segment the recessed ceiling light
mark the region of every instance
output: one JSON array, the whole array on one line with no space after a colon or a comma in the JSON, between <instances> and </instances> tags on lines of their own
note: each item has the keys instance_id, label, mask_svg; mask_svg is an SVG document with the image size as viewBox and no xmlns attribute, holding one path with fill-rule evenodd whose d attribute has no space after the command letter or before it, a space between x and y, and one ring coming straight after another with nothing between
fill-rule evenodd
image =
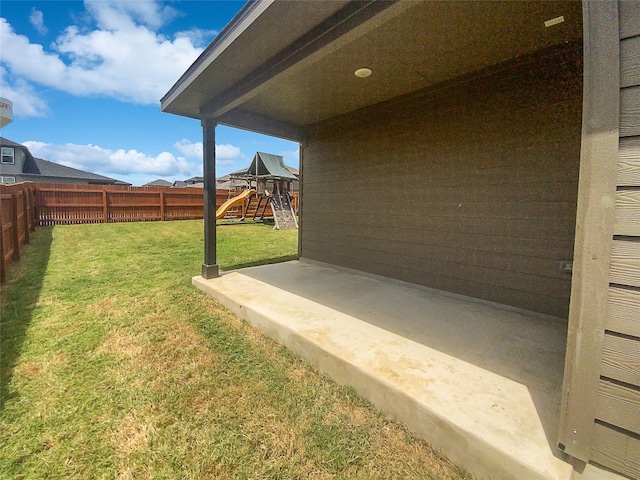
<instances>
[{"instance_id":1,"label":"recessed ceiling light","mask_svg":"<svg viewBox=\"0 0 640 480\"><path fill-rule=\"evenodd\" d=\"M560 16L546 21L544 22L545 26L546 27L550 27L554 25L562 23L565 21L564 16Z\"/></svg>"},{"instance_id":2,"label":"recessed ceiling light","mask_svg":"<svg viewBox=\"0 0 640 480\"><path fill-rule=\"evenodd\" d=\"M355 75L358 77L363 78L369 77L372 73L372 70L368 68L361 68L355 71Z\"/></svg>"}]
</instances>

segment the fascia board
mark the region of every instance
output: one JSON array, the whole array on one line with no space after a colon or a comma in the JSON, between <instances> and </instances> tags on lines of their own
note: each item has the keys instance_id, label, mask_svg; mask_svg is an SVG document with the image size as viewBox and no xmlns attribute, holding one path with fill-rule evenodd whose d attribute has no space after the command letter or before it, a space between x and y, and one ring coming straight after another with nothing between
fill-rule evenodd
<instances>
[{"instance_id":1,"label":"fascia board","mask_svg":"<svg viewBox=\"0 0 640 480\"><path fill-rule=\"evenodd\" d=\"M275 0L260 0L247 3L187 70L161 100L161 110L165 111L174 100L205 70L235 41L269 8L271 7Z\"/></svg>"}]
</instances>

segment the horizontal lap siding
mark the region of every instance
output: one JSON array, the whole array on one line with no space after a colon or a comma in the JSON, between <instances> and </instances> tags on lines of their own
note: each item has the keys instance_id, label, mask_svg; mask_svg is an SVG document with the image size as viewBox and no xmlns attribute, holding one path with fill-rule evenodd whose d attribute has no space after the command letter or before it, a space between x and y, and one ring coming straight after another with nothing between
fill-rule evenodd
<instances>
[{"instance_id":1,"label":"horizontal lap siding","mask_svg":"<svg viewBox=\"0 0 640 480\"><path fill-rule=\"evenodd\" d=\"M597 423L596 426L596 439L592 455L592 460L631 477L637 479L640 471L640 439L626 435L625 434Z\"/></svg>"},{"instance_id":2,"label":"horizontal lap siding","mask_svg":"<svg viewBox=\"0 0 640 480\"><path fill-rule=\"evenodd\" d=\"M620 44L620 135L614 232L610 271L610 282L600 376L600 384L594 441L591 459L633 478L640 478L640 21L640 2L621 1L619 10L621 39Z\"/></svg>"},{"instance_id":3,"label":"horizontal lap siding","mask_svg":"<svg viewBox=\"0 0 640 480\"><path fill-rule=\"evenodd\" d=\"M634 189L632 190L619 190L616 194L615 211L614 234L624 236L640 236L640 222L637 221L640 217L640 190Z\"/></svg>"},{"instance_id":4,"label":"horizontal lap siding","mask_svg":"<svg viewBox=\"0 0 640 480\"><path fill-rule=\"evenodd\" d=\"M610 286L608 294L608 302L606 328L611 331L640 338L640 290L626 287L616 286Z\"/></svg>"},{"instance_id":5,"label":"horizontal lap siding","mask_svg":"<svg viewBox=\"0 0 640 480\"><path fill-rule=\"evenodd\" d=\"M571 275L560 271L560 262L572 259L580 145L581 105L581 82L580 47L572 46L537 59L428 92L421 92L408 99L382 104L357 115L320 125L311 131L304 146L303 221L300 256L558 316L567 316Z\"/></svg>"},{"instance_id":6,"label":"horizontal lap siding","mask_svg":"<svg viewBox=\"0 0 640 480\"><path fill-rule=\"evenodd\" d=\"M635 186L640 185L640 137L620 138L620 146L618 158L618 171L617 182L618 186Z\"/></svg>"}]
</instances>

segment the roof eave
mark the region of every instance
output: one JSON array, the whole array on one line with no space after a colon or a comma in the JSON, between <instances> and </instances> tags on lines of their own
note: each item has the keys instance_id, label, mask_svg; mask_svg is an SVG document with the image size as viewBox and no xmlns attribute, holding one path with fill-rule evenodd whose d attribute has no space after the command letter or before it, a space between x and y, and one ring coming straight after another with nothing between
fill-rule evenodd
<instances>
[{"instance_id":1,"label":"roof eave","mask_svg":"<svg viewBox=\"0 0 640 480\"><path fill-rule=\"evenodd\" d=\"M132 185L129 183L107 177L101 178L94 178L80 177L57 175L51 175L31 173L17 173L16 176L40 178L52 178L72 180L84 181L103 184L111 184Z\"/></svg>"},{"instance_id":2,"label":"roof eave","mask_svg":"<svg viewBox=\"0 0 640 480\"><path fill-rule=\"evenodd\" d=\"M236 39L276 0L249 0L207 47L171 88L160 101L162 112L175 113L184 116L186 112L178 112L179 109L171 110L171 104L194 80L205 69Z\"/></svg>"}]
</instances>

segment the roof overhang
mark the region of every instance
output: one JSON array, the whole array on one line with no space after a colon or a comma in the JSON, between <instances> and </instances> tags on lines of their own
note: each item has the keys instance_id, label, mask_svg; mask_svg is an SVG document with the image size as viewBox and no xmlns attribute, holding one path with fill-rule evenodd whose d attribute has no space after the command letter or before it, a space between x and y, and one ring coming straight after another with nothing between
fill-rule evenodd
<instances>
[{"instance_id":1,"label":"roof overhang","mask_svg":"<svg viewBox=\"0 0 640 480\"><path fill-rule=\"evenodd\" d=\"M555 45L582 38L582 7L580 1L425 1L407 0L385 1L305 1L262 0L246 4L161 101L162 111L198 119L214 118L218 123L297 140L307 126L332 118ZM354 72L363 66L373 71L369 78L357 77Z\"/></svg>"}]
</instances>

